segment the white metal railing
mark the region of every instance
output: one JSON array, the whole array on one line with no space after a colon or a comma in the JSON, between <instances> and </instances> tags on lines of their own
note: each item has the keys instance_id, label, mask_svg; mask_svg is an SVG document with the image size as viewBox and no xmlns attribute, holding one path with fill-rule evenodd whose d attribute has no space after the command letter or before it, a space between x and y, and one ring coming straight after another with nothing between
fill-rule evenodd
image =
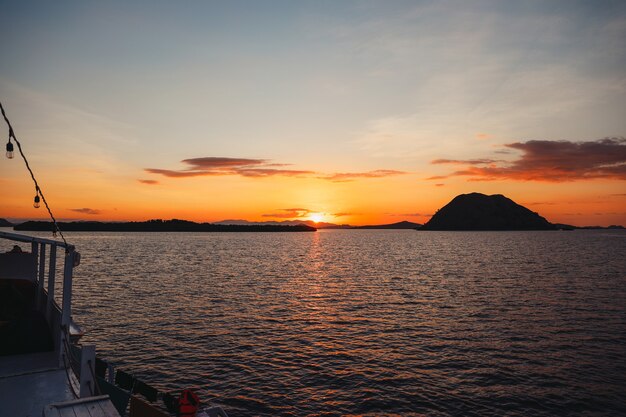
<instances>
[{"instance_id":1,"label":"white metal railing","mask_svg":"<svg viewBox=\"0 0 626 417\"><path fill-rule=\"evenodd\" d=\"M69 339L72 321L71 315L73 269L80 261L80 254L76 251L74 246L58 241L1 231L0 235L1 239L27 243L31 243L31 253L34 258L35 266L31 273L30 280L36 284L35 308L44 314L52 334L60 366L66 367L71 359L67 348L72 343ZM95 383L93 379L95 360L95 349L91 346L82 346L81 367L86 372L80 372L80 397L95 395ZM58 287L56 282L57 260L57 251L59 247L65 250L63 269L63 279L61 305L57 304L55 295ZM46 256L48 252L47 278L46 282ZM85 368L86 364L91 368L88 372ZM5 256L11 254L1 254Z\"/></svg>"}]
</instances>

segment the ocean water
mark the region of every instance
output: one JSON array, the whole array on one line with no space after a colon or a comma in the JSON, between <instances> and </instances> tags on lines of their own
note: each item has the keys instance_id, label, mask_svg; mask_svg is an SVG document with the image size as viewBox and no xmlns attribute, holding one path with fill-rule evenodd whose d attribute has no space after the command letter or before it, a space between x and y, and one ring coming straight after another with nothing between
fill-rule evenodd
<instances>
[{"instance_id":1,"label":"ocean water","mask_svg":"<svg viewBox=\"0 0 626 417\"><path fill-rule=\"evenodd\" d=\"M282 415L431 415L496 416L613 415L626 413L626 233L622 231L528 232L421 232L409 230L324 230L313 233L75 233L67 237L84 256L74 282L74 319L88 331L83 342L96 344L99 355L162 390L196 389L203 400L223 407L232 417Z\"/></svg>"}]
</instances>

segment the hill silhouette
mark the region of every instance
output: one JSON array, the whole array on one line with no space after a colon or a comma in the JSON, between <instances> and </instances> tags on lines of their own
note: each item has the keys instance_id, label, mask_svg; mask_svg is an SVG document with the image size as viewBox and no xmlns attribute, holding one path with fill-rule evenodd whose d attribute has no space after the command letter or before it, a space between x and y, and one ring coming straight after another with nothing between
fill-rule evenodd
<instances>
[{"instance_id":1,"label":"hill silhouette","mask_svg":"<svg viewBox=\"0 0 626 417\"><path fill-rule=\"evenodd\" d=\"M375 225L355 226L351 228L355 229L413 229L421 227L421 224L407 221L402 221L390 224Z\"/></svg>"},{"instance_id":2,"label":"hill silhouette","mask_svg":"<svg viewBox=\"0 0 626 417\"><path fill-rule=\"evenodd\" d=\"M0 219L0 227L11 227L14 225L5 219L0 217Z\"/></svg>"},{"instance_id":3,"label":"hill silhouette","mask_svg":"<svg viewBox=\"0 0 626 417\"><path fill-rule=\"evenodd\" d=\"M555 230L556 227L538 214L516 203L510 199L500 194L490 196L480 193L460 194L442 208L423 226L419 230L463 231L498 230Z\"/></svg>"}]
</instances>

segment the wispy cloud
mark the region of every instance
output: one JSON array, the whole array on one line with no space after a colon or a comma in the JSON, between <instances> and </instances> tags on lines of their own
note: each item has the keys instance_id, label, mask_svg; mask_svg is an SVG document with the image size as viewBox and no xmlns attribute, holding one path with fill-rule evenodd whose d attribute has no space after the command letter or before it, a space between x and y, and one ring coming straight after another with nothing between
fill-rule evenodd
<instances>
[{"instance_id":1,"label":"wispy cloud","mask_svg":"<svg viewBox=\"0 0 626 417\"><path fill-rule=\"evenodd\" d=\"M351 216L358 215L358 213L342 212L338 212L340 213L332 213L332 216L335 217L340 217Z\"/></svg>"},{"instance_id":2,"label":"wispy cloud","mask_svg":"<svg viewBox=\"0 0 626 417\"><path fill-rule=\"evenodd\" d=\"M279 218L283 219L300 218L306 217L312 211L304 208L288 208L286 209L278 209L278 212L272 213L262 214L262 217Z\"/></svg>"},{"instance_id":3,"label":"wispy cloud","mask_svg":"<svg viewBox=\"0 0 626 417\"><path fill-rule=\"evenodd\" d=\"M343 182L350 181L361 178L379 178L393 176L402 175L406 174L406 172L394 170L373 170L375 171L362 172L340 173L336 173L320 177L320 178L328 180L335 182Z\"/></svg>"},{"instance_id":4,"label":"wispy cloud","mask_svg":"<svg viewBox=\"0 0 626 417\"><path fill-rule=\"evenodd\" d=\"M403 217L428 217L432 216L432 214L418 213L402 213L398 214L391 214L392 216Z\"/></svg>"},{"instance_id":5,"label":"wispy cloud","mask_svg":"<svg viewBox=\"0 0 626 417\"><path fill-rule=\"evenodd\" d=\"M474 159L466 160L444 159L436 159L432 161L431 160L431 164L452 164L473 165L477 165L494 164L500 162L506 162L502 160L486 159Z\"/></svg>"},{"instance_id":6,"label":"wispy cloud","mask_svg":"<svg viewBox=\"0 0 626 417\"><path fill-rule=\"evenodd\" d=\"M247 166L258 166L267 164L267 160L261 159L233 158L223 157L203 157L199 158L191 158L180 161L191 166L191 170L202 170L225 169L231 168L238 169Z\"/></svg>"},{"instance_id":7,"label":"wispy cloud","mask_svg":"<svg viewBox=\"0 0 626 417\"><path fill-rule=\"evenodd\" d=\"M175 170L156 168L144 168L145 172L161 175L171 178L181 178L207 176L239 175L244 177L259 178L276 176L297 177L310 177L314 175L318 178L335 182L344 182L358 179L379 178L406 174L406 172L394 170L383 169L364 172L323 173L309 170L287 169L279 168L282 167L291 166L291 164L277 163L272 163L265 159L234 158L222 157L203 157L181 160L183 164L187 165L186 169ZM144 180L139 181L149 184L153 184Z\"/></svg>"},{"instance_id":8,"label":"wispy cloud","mask_svg":"<svg viewBox=\"0 0 626 417\"><path fill-rule=\"evenodd\" d=\"M167 177L174 178L181 178L202 176L217 175L229 175L229 173L218 172L210 171L181 171L162 169L150 168L146 168L145 171L149 173L155 174L159 174Z\"/></svg>"},{"instance_id":9,"label":"wispy cloud","mask_svg":"<svg viewBox=\"0 0 626 417\"><path fill-rule=\"evenodd\" d=\"M173 170L154 168L145 168L145 172L162 175L172 178L179 178L205 176L239 175L246 177L255 177L288 176L297 177L314 174L316 172L305 170L281 169L275 167L287 166L288 164L269 163L268 160L262 159L236 158L222 157L202 157L182 160L181 162L189 167L185 169L179 170Z\"/></svg>"},{"instance_id":10,"label":"wispy cloud","mask_svg":"<svg viewBox=\"0 0 626 417\"><path fill-rule=\"evenodd\" d=\"M582 142L535 140L506 144L507 148L522 152L521 158L508 162L489 159L455 160L440 159L431 162L435 164L459 164L466 165L464 169L453 172L447 176L466 176L473 180L480 180L487 181L505 179L524 181L561 182L594 179L609 179L626 180L626 138L605 138L599 140ZM440 179L446 176L435 176L428 179Z\"/></svg>"},{"instance_id":11,"label":"wispy cloud","mask_svg":"<svg viewBox=\"0 0 626 417\"><path fill-rule=\"evenodd\" d=\"M138 179L137 181L144 184L150 185L154 185L159 184L159 181L155 180L147 179Z\"/></svg>"},{"instance_id":12,"label":"wispy cloud","mask_svg":"<svg viewBox=\"0 0 626 417\"><path fill-rule=\"evenodd\" d=\"M102 211L97 209L85 208L74 208L69 210L82 214L93 215L97 215L102 213Z\"/></svg>"}]
</instances>

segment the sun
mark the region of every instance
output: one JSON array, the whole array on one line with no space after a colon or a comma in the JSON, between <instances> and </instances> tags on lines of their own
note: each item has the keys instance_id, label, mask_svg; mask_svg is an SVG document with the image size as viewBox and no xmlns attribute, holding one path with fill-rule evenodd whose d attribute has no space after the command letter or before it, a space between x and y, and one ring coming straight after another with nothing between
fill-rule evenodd
<instances>
[{"instance_id":1,"label":"sun","mask_svg":"<svg viewBox=\"0 0 626 417\"><path fill-rule=\"evenodd\" d=\"M309 215L310 220L311 220L316 223L317 223L321 222L324 218L323 214L319 213L314 213Z\"/></svg>"}]
</instances>

